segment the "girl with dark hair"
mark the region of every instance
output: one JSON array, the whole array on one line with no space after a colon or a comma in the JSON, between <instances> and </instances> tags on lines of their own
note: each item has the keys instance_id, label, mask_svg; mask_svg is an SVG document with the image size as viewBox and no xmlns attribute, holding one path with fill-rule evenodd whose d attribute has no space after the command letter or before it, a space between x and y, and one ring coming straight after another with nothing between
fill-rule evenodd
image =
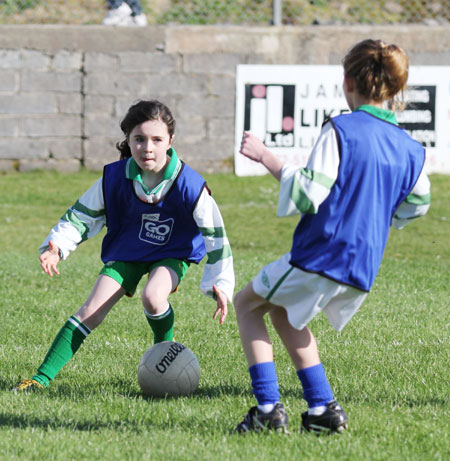
<instances>
[{"instance_id":1,"label":"girl with dark hair","mask_svg":"<svg viewBox=\"0 0 450 461\"><path fill-rule=\"evenodd\" d=\"M33 377L20 382L13 390L26 391L47 387L59 371L74 355L90 332L100 324L111 309L125 295L132 297L143 275L148 277L142 293L142 301L146 318L153 332L154 343L173 340L174 311L167 297L177 289L191 263L198 263L208 255L200 288L204 294L215 299L217 304L213 319L219 316L220 325L225 321L234 289L233 258L220 212L203 178L179 159L172 145L174 138L175 122L168 107L158 101L140 101L131 107L120 124L126 139L116 145L121 154L121 160L105 166L103 176L69 208L39 248L41 269L50 276L59 273L57 266L61 259L65 259L79 244L95 235L106 225L107 231L102 243L101 258L104 265L89 297L77 312L68 319L55 338L44 360Z\"/></svg>"}]
</instances>

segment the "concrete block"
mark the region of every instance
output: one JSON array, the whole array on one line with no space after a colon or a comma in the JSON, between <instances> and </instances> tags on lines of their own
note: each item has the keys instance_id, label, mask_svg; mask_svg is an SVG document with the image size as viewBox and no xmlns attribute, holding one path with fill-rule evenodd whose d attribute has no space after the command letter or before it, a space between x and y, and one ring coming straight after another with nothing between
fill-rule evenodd
<instances>
[{"instance_id":1,"label":"concrete block","mask_svg":"<svg viewBox=\"0 0 450 461\"><path fill-rule=\"evenodd\" d=\"M158 76L148 76L147 85L147 91L153 93L165 95L182 95L196 93L205 93L208 82L208 78L206 74L202 75L196 75L180 74L170 74L162 78Z\"/></svg>"},{"instance_id":2,"label":"concrete block","mask_svg":"<svg viewBox=\"0 0 450 461\"><path fill-rule=\"evenodd\" d=\"M0 116L0 137L13 137L19 135L19 126L21 118L16 117L4 116Z\"/></svg>"},{"instance_id":3,"label":"concrete block","mask_svg":"<svg viewBox=\"0 0 450 461\"><path fill-rule=\"evenodd\" d=\"M41 70L41 71L49 69L50 57L47 53L40 51L16 48L17 49L0 49L0 68L22 69L35 70Z\"/></svg>"},{"instance_id":4,"label":"concrete block","mask_svg":"<svg viewBox=\"0 0 450 461\"><path fill-rule=\"evenodd\" d=\"M295 63L289 62L289 60L285 58L281 60L278 62L274 62L266 56L257 54L251 54L251 55L243 57L242 62L242 64L293 64L297 64Z\"/></svg>"},{"instance_id":5,"label":"concrete block","mask_svg":"<svg viewBox=\"0 0 450 461\"><path fill-rule=\"evenodd\" d=\"M0 68L5 69L21 69L21 58L20 60L21 53L20 49L16 50L8 50L0 49Z\"/></svg>"},{"instance_id":6,"label":"concrete block","mask_svg":"<svg viewBox=\"0 0 450 461\"><path fill-rule=\"evenodd\" d=\"M210 75L213 74L223 74L233 76L235 76L236 66L242 62L239 55L226 53L220 54L200 53L198 54L187 54L183 56L183 72L188 73L201 74L206 73Z\"/></svg>"},{"instance_id":7,"label":"concrete block","mask_svg":"<svg viewBox=\"0 0 450 461\"><path fill-rule=\"evenodd\" d=\"M108 71L115 72L119 67L119 57L115 54L113 52L109 53L99 53L86 51L84 58L84 70L88 73L102 71Z\"/></svg>"},{"instance_id":8,"label":"concrete block","mask_svg":"<svg viewBox=\"0 0 450 461\"><path fill-rule=\"evenodd\" d=\"M151 87L149 81L152 77L146 74L129 74L118 72L94 72L86 75L84 88L85 94L90 95L92 94L97 95L122 96L128 93L134 100L138 94L148 94ZM166 80L159 77L153 77L161 84Z\"/></svg>"},{"instance_id":9,"label":"concrete block","mask_svg":"<svg viewBox=\"0 0 450 461\"><path fill-rule=\"evenodd\" d=\"M83 142L84 156L83 163L86 168L96 171L102 171L104 166L109 163L119 160L120 156L120 152L116 149L115 144L117 139L109 137L110 138L100 137L93 137Z\"/></svg>"},{"instance_id":10,"label":"concrete block","mask_svg":"<svg viewBox=\"0 0 450 461\"><path fill-rule=\"evenodd\" d=\"M81 114L83 111L82 97L81 93L58 93L56 96L57 100L58 112L62 114Z\"/></svg>"},{"instance_id":11,"label":"concrete block","mask_svg":"<svg viewBox=\"0 0 450 461\"><path fill-rule=\"evenodd\" d=\"M178 59L177 55L171 55L159 52L143 52L131 51L129 52L122 52L118 53L119 63L119 70L124 73L128 72L139 73L143 72L161 75L174 72L178 70Z\"/></svg>"},{"instance_id":12,"label":"concrete block","mask_svg":"<svg viewBox=\"0 0 450 461\"><path fill-rule=\"evenodd\" d=\"M226 159L234 154L234 140L230 138L231 139L207 139L200 143L189 144L184 142L182 145L183 150L188 159L193 156L201 158L213 158L219 161Z\"/></svg>"},{"instance_id":13,"label":"concrete block","mask_svg":"<svg viewBox=\"0 0 450 461\"><path fill-rule=\"evenodd\" d=\"M52 93L36 93L8 95L0 95L0 113L7 114L48 114L57 113L58 107L56 96Z\"/></svg>"},{"instance_id":14,"label":"concrete block","mask_svg":"<svg viewBox=\"0 0 450 461\"><path fill-rule=\"evenodd\" d=\"M82 139L75 137L69 137L67 138L43 138L47 144L49 153L51 158L58 160L72 159L76 159L79 161L83 158L82 145Z\"/></svg>"},{"instance_id":15,"label":"concrete block","mask_svg":"<svg viewBox=\"0 0 450 461\"><path fill-rule=\"evenodd\" d=\"M177 120L176 129L176 133L175 144L178 139L185 143L191 144L193 143L200 142L206 138L207 131L206 130L206 118L199 116L195 116L187 118L182 118Z\"/></svg>"},{"instance_id":16,"label":"concrete block","mask_svg":"<svg viewBox=\"0 0 450 461\"><path fill-rule=\"evenodd\" d=\"M208 119L207 123L208 129L208 139L234 140L235 125L235 121L234 117L222 117L220 118L212 118Z\"/></svg>"},{"instance_id":17,"label":"concrete block","mask_svg":"<svg viewBox=\"0 0 450 461\"><path fill-rule=\"evenodd\" d=\"M81 92L81 72L72 72L68 73L54 72L22 72L21 77L21 87L22 91L30 91L34 92L39 91L66 92Z\"/></svg>"},{"instance_id":18,"label":"concrete block","mask_svg":"<svg viewBox=\"0 0 450 461\"><path fill-rule=\"evenodd\" d=\"M202 53L217 54L230 54L249 55L253 53L262 54L271 54L278 53L280 54L286 50L280 50L279 38L287 28L279 28L259 26L249 27L221 26L216 25L208 26L182 26L175 28L168 28L166 38L166 52L171 53L179 53L186 55Z\"/></svg>"},{"instance_id":19,"label":"concrete block","mask_svg":"<svg viewBox=\"0 0 450 461\"><path fill-rule=\"evenodd\" d=\"M83 61L83 53L79 51L75 52L71 52L66 50L57 51L53 56L52 61L52 66L53 70L60 71L73 71L75 70L80 71L82 67Z\"/></svg>"},{"instance_id":20,"label":"concrete block","mask_svg":"<svg viewBox=\"0 0 450 461\"><path fill-rule=\"evenodd\" d=\"M19 171L22 172L27 172L35 170L47 170L48 160L49 159L43 160L45 159L29 159L27 160L20 160L19 165L18 163Z\"/></svg>"},{"instance_id":21,"label":"concrete block","mask_svg":"<svg viewBox=\"0 0 450 461\"><path fill-rule=\"evenodd\" d=\"M144 93L134 95L120 96L116 98L115 107L115 112L118 122L118 126L120 121L126 114L131 106L140 100L150 100L155 99L166 105L171 111L173 116L177 122L181 115L177 110L177 104L179 97L173 94L164 94L160 92L153 91L149 91Z\"/></svg>"},{"instance_id":22,"label":"concrete block","mask_svg":"<svg viewBox=\"0 0 450 461\"><path fill-rule=\"evenodd\" d=\"M96 71L87 74L84 79L84 93L87 95L95 94L93 95L111 95L113 96L117 94L117 86L116 82L117 76L116 72Z\"/></svg>"},{"instance_id":23,"label":"concrete block","mask_svg":"<svg viewBox=\"0 0 450 461\"><path fill-rule=\"evenodd\" d=\"M193 156L191 157L183 157L182 159L192 168L196 171L201 174L212 173L219 173L217 172L225 173L229 173L233 172L234 168L233 158L230 156L229 158L221 160L216 159L214 156L209 155L208 157ZM214 188L212 192L214 196Z\"/></svg>"},{"instance_id":24,"label":"concrete block","mask_svg":"<svg viewBox=\"0 0 450 461\"><path fill-rule=\"evenodd\" d=\"M112 116L114 115L114 106L115 98L112 96L106 96L91 94L85 96L84 103L84 111L85 115L100 114Z\"/></svg>"},{"instance_id":25,"label":"concrete block","mask_svg":"<svg viewBox=\"0 0 450 461\"><path fill-rule=\"evenodd\" d=\"M13 70L0 70L0 92L5 92L12 93L17 91L18 89L19 75Z\"/></svg>"},{"instance_id":26,"label":"concrete block","mask_svg":"<svg viewBox=\"0 0 450 461\"><path fill-rule=\"evenodd\" d=\"M49 54L45 52L31 49L25 49L21 51L21 67L35 71L44 71L49 69L50 65L51 59Z\"/></svg>"},{"instance_id":27,"label":"concrete block","mask_svg":"<svg viewBox=\"0 0 450 461\"><path fill-rule=\"evenodd\" d=\"M17 138L0 138L0 158L3 159L17 160L26 159L43 159L48 158L49 154L46 143L39 139L20 138L16 137Z\"/></svg>"},{"instance_id":28,"label":"concrete block","mask_svg":"<svg viewBox=\"0 0 450 461\"><path fill-rule=\"evenodd\" d=\"M176 143L175 148L181 159L200 173L209 172L216 172L231 171L228 166L234 156L234 144L233 140L205 140L199 143L186 143L179 139Z\"/></svg>"},{"instance_id":29,"label":"concrete block","mask_svg":"<svg viewBox=\"0 0 450 461\"><path fill-rule=\"evenodd\" d=\"M75 173L81 170L81 165L80 161L74 159L70 159L62 161L51 159L45 160L21 160L19 163L19 172L26 172L36 170L54 170L62 172L71 173Z\"/></svg>"},{"instance_id":30,"label":"concrete block","mask_svg":"<svg viewBox=\"0 0 450 461\"><path fill-rule=\"evenodd\" d=\"M437 61L442 64L446 63L450 63L450 51L443 52L445 51L434 54L415 52L409 54L410 62L411 65L426 66L437 65Z\"/></svg>"},{"instance_id":31,"label":"concrete block","mask_svg":"<svg viewBox=\"0 0 450 461\"><path fill-rule=\"evenodd\" d=\"M64 136L69 136L81 137L82 132L81 127L81 117L74 115L61 115L63 114L55 116L45 115L38 117L28 117L21 120L19 133L21 136L42 137L46 137L53 136L57 137Z\"/></svg>"},{"instance_id":32,"label":"concrete block","mask_svg":"<svg viewBox=\"0 0 450 461\"><path fill-rule=\"evenodd\" d=\"M228 97L235 95L236 77L235 75L231 75L227 76L214 74L209 76L208 79L207 89L209 94L214 95L225 95Z\"/></svg>"},{"instance_id":33,"label":"concrete block","mask_svg":"<svg viewBox=\"0 0 450 461\"><path fill-rule=\"evenodd\" d=\"M146 51L159 49L164 45L166 33L166 25L154 25L146 27L125 27L121 28L111 27L105 27L101 25L85 25L59 24L43 25L39 24L7 25L1 24L0 48L6 49L17 48L44 50L48 52L54 52L60 50L76 51L83 50L93 52L130 51Z\"/></svg>"},{"instance_id":34,"label":"concrete block","mask_svg":"<svg viewBox=\"0 0 450 461\"><path fill-rule=\"evenodd\" d=\"M143 74L133 73L135 74L121 72L117 74L115 81L116 85L116 94L128 94L132 96L130 97L135 97L136 94L144 94L148 92L149 88L149 84L148 82L151 77L147 74ZM165 78L157 77L160 80L165 80Z\"/></svg>"},{"instance_id":35,"label":"concrete block","mask_svg":"<svg viewBox=\"0 0 450 461\"><path fill-rule=\"evenodd\" d=\"M116 117L112 117L107 115L93 115L91 114L84 117L84 127L83 132L86 137L97 137L101 136L108 137L116 137L118 140L123 138L123 135L120 129L118 121Z\"/></svg>"},{"instance_id":36,"label":"concrete block","mask_svg":"<svg viewBox=\"0 0 450 461\"><path fill-rule=\"evenodd\" d=\"M227 96L207 96L196 94L188 94L179 99L178 109L184 113L194 115L198 115L206 117L216 117L219 113L220 115L233 114L234 112L234 99L231 95Z\"/></svg>"}]
</instances>

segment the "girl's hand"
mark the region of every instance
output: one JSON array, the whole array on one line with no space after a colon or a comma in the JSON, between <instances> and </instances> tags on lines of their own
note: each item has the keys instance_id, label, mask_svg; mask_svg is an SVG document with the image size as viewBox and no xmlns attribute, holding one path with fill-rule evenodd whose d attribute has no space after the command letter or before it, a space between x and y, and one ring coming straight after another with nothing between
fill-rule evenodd
<instances>
[{"instance_id":1,"label":"girl's hand","mask_svg":"<svg viewBox=\"0 0 450 461\"><path fill-rule=\"evenodd\" d=\"M268 149L260 139L254 135L248 132L244 132L243 137L241 142L240 153L246 157L265 166L266 169L279 181L281 180L281 176L283 165L282 161Z\"/></svg>"},{"instance_id":2,"label":"girl's hand","mask_svg":"<svg viewBox=\"0 0 450 461\"><path fill-rule=\"evenodd\" d=\"M57 265L61 259L59 255L59 248L51 241L49 241L49 249L43 252L40 257L41 269L51 277L53 276L53 272L58 275L60 274L57 268Z\"/></svg>"},{"instance_id":3,"label":"girl's hand","mask_svg":"<svg viewBox=\"0 0 450 461\"><path fill-rule=\"evenodd\" d=\"M263 156L268 152L268 150L264 143L257 137L249 132L244 132L241 143L240 153L250 159L259 163L262 163Z\"/></svg>"},{"instance_id":4,"label":"girl's hand","mask_svg":"<svg viewBox=\"0 0 450 461\"><path fill-rule=\"evenodd\" d=\"M213 316L214 321L220 312L219 324L223 324L228 313L228 300L225 294L218 288L214 285L213 288L214 293L216 297L217 304L217 308Z\"/></svg>"}]
</instances>

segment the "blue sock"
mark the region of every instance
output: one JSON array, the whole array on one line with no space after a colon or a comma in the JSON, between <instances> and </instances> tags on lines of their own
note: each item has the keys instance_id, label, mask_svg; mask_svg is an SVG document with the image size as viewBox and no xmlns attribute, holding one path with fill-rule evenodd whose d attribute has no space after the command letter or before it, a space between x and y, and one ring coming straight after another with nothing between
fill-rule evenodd
<instances>
[{"instance_id":1,"label":"blue sock","mask_svg":"<svg viewBox=\"0 0 450 461\"><path fill-rule=\"evenodd\" d=\"M320 364L310 367L302 369L297 371L297 374L303 386L303 397L307 402L309 408L312 408L326 405L329 402L333 400L333 393L328 382L323 365L320 362Z\"/></svg>"},{"instance_id":2,"label":"blue sock","mask_svg":"<svg viewBox=\"0 0 450 461\"><path fill-rule=\"evenodd\" d=\"M262 363L258 363L250 367L249 366L249 371L252 383L253 391L259 405L274 404L280 401L279 387L274 362L266 362Z\"/></svg>"}]
</instances>

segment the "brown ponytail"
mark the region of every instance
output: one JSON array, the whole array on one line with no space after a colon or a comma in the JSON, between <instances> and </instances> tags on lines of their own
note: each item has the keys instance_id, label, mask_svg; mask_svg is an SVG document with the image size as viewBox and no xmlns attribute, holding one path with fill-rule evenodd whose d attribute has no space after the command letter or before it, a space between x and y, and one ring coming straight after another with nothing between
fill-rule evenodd
<instances>
[{"instance_id":1,"label":"brown ponytail","mask_svg":"<svg viewBox=\"0 0 450 461\"><path fill-rule=\"evenodd\" d=\"M393 100L396 95L404 90L408 77L408 68L409 62L407 54L400 48L393 44L389 45L380 40L374 40L368 39L360 42L355 45L344 58L343 63L345 75L354 78L357 92L367 98L377 102L382 102L386 100Z\"/></svg>"}]
</instances>

